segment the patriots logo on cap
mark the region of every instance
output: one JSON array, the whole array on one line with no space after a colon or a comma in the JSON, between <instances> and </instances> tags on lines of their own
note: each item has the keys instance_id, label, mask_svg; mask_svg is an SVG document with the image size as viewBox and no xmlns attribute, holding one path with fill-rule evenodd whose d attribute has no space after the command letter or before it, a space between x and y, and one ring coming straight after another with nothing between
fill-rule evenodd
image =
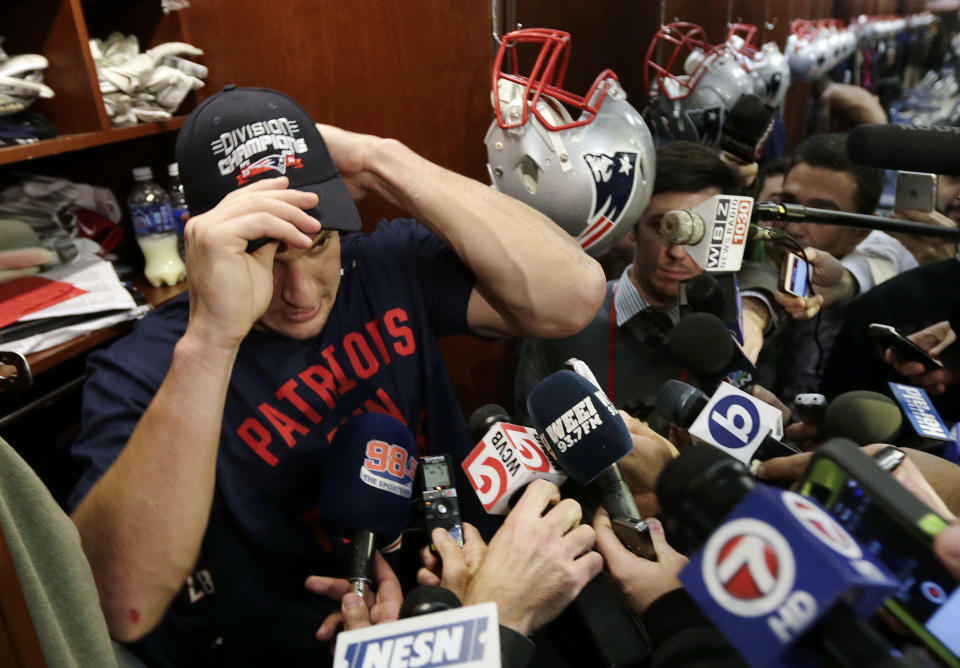
<instances>
[{"instance_id":1,"label":"patriots logo on cap","mask_svg":"<svg viewBox=\"0 0 960 668\"><path fill-rule=\"evenodd\" d=\"M643 167L637 152L616 152L612 155L587 153L583 157L593 175L594 183L592 214L588 226L576 237L583 248L587 249L596 243L612 230L630 203L639 171L642 176Z\"/></svg>"},{"instance_id":2,"label":"patriots logo on cap","mask_svg":"<svg viewBox=\"0 0 960 668\"><path fill-rule=\"evenodd\" d=\"M285 174L288 168L295 169L303 168L302 160L293 153L267 155L266 156L249 165L242 168L240 172L236 177L239 186L244 185L254 177L268 171L275 171L282 175Z\"/></svg>"}]
</instances>

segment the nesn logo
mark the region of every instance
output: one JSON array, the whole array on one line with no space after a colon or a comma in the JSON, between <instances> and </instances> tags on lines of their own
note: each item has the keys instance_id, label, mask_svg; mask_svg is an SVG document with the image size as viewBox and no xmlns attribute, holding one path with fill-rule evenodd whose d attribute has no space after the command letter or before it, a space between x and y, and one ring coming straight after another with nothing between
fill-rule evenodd
<instances>
[{"instance_id":1,"label":"nesn logo","mask_svg":"<svg viewBox=\"0 0 960 668\"><path fill-rule=\"evenodd\" d=\"M488 618L468 620L394 635L351 643L346 646L343 658L345 662L338 665L354 668L392 668L401 666L423 668L428 667L462 665L482 660L484 656L488 625Z\"/></svg>"}]
</instances>

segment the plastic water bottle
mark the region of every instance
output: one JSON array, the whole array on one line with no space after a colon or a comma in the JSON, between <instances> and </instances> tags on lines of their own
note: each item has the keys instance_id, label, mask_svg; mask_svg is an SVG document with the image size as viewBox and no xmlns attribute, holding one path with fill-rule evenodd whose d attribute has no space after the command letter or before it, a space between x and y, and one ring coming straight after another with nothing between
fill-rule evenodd
<instances>
[{"instance_id":1,"label":"plastic water bottle","mask_svg":"<svg viewBox=\"0 0 960 668\"><path fill-rule=\"evenodd\" d=\"M127 201L138 242L145 259L145 275L151 286L174 285L185 278L186 268L178 252L176 227L168 195L154 180L151 167L138 167L133 169L134 186L128 196Z\"/></svg>"},{"instance_id":2,"label":"plastic water bottle","mask_svg":"<svg viewBox=\"0 0 960 668\"><path fill-rule=\"evenodd\" d=\"M185 250L184 233L186 220L185 219L185 214L189 214L184 192L183 185L180 179L178 163L174 162L167 165L168 177L168 193L173 216L176 227L178 238L178 250L181 258L185 259Z\"/></svg>"}]
</instances>

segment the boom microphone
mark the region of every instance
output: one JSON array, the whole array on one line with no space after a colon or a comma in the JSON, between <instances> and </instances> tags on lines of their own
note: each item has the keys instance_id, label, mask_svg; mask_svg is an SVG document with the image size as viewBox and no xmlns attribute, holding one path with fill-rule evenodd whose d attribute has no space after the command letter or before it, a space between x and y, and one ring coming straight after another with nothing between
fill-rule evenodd
<instances>
[{"instance_id":1,"label":"boom microphone","mask_svg":"<svg viewBox=\"0 0 960 668\"><path fill-rule=\"evenodd\" d=\"M892 124L864 124L856 127L848 135L846 149L848 158L855 163L876 168L951 175L960 175L960 128L937 126L924 127Z\"/></svg>"},{"instance_id":2,"label":"boom microphone","mask_svg":"<svg viewBox=\"0 0 960 668\"><path fill-rule=\"evenodd\" d=\"M367 589L373 586L371 569L377 539L393 540L400 535L410 518L410 502L417 463L415 442L409 430L397 419L381 413L362 413L352 417L339 427L331 442L323 475L320 504L324 521L345 530L350 539L350 558L347 575L353 590L363 598Z\"/></svg>"},{"instance_id":3,"label":"boom microphone","mask_svg":"<svg viewBox=\"0 0 960 668\"><path fill-rule=\"evenodd\" d=\"M528 411L547 449L562 470L581 485L589 485L600 497L611 518L626 517L641 519L633 497L623 478L617 462L632 451L633 445L628 429L616 409L603 392L587 379L570 370L560 370L547 377L531 390L527 400Z\"/></svg>"}]
</instances>

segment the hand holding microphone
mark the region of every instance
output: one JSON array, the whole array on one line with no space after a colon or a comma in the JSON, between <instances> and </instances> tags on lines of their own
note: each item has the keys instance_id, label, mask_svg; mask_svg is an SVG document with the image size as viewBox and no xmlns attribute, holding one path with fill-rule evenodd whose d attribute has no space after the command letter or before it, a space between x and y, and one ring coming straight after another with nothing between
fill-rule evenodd
<instances>
[{"instance_id":1,"label":"hand holding microphone","mask_svg":"<svg viewBox=\"0 0 960 668\"><path fill-rule=\"evenodd\" d=\"M589 525L581 524L582 512L580 505L572 499L561 499L558 486L543 480L534 480L528 486L488 545L483 559L470 580L463 597L464 606L493 600L497 604L500 623L524 635L528 635L556 617L602 569L603 559L592 549L595 539L594 531Z\"/></svg>"}]
</instances>

